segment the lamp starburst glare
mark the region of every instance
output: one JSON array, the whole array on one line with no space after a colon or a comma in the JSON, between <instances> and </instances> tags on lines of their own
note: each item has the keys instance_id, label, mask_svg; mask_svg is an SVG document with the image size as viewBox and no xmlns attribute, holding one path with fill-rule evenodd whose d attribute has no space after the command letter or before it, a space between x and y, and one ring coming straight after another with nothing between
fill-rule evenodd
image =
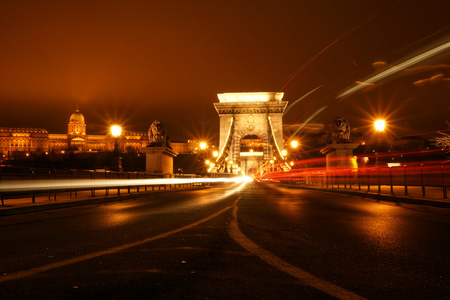
<instances>
[{"instance_id":1,"label":"lamp starburst glare","mask_svg":"<svg viewBox=\"0 0 450 300\"><path fill-rule=\"evenodd\" d=\"M115 125L111 126L111 132L114 137L117 137L121 135L122 128L118 125Z\"/></svg>"},{"instance_id":2,"label":"lamp starburst glare","mask_svg":"<svg viewBox=\"0 0 450 300\"><path fill-rule=\"evenodd\" d=\"M385 120L379 119L377 120L376 120L374 124L376 132L377 131L384 131L386 124Z\"/></svg>"}]
</instances>

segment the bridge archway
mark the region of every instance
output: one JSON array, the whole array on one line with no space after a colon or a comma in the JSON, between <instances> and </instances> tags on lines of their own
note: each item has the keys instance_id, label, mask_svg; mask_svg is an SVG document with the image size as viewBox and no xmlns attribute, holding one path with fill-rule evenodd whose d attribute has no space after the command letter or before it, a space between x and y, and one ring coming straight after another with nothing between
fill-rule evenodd
<instances>
[{"instance_id":1,"label":"bridge archway","mask_svg":"<svg viewBox=\"0 0 450 300\"><path fill-rule=\"evenodd\" d=\"M264 154L268 147L267 140L263 140L257 135L252 134L243 136L240 140L239 156L240 166L241 170L247 175L251 175L256 172L259 168L265 161Z\"/></svg>"},{"instance_id":2,"label":"bridge archway","mask_svg":"<svg viewBox=\"0 0 450 300\"><path fill-rule=\"evenodd\" d=\"M218 169L232 171L243 169L243 159L241 155L241 142L245 137L252 136L256 136L261 140L261 144L265 145L262 150L262 159L258 160L258 168L266 161L275 157L282 159L281 151L283 147L283 139L282 116L287 105L287 101L282 101L283 93L267 92L261 93L232 93L218 94L219 103L213 103L219 115L220 121L220 141L219 146L220 152L213 169ZM256 168L256 165L251 168Z\"/></svg>"}]
</instances>

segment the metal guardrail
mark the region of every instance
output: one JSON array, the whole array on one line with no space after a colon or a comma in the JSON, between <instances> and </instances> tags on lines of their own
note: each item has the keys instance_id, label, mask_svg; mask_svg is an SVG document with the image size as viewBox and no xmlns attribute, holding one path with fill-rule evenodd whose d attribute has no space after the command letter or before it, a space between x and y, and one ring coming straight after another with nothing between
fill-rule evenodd
<instances>
[{"instance_id":1,"label":"metal guardrail","mask_svg":"<svg viewBox=\"0 0 450 300\"><path fill-rule=\"evenodd\" d=\"M58 193L69 193L70 198L78 196L78 192L89 190L91 196L95 197L97 190L104 190L105 197L109 195L114 191L116 195L121 195L123 188L130 194L134 191L138 192L142 191L167 189L176 189L197 186L209 185L209 182L187 182L189 183L177 182L173 183L169 181L159 182L155 184L151 182L146 183L142 183L141 179L163 179L186 178L197 178L200 176L193 174L170 174L139 172L121 172L106 170L63 170L49 169L0 167L0 182L14 182L18 183L23 182L33 182L37 183L47 181L57 182L68 181L79 182L89 180L93 183L101 182L99 180L106 180L104 186L94 185L88 188L84 187L80 188L69 187L61 188L50 188L46 190L38 190L25 188L18 191L0 191L1 205L4 206L4 200L21 197L30 197L32 203L36 203L36 196L48 195L48 200L52 200L56 201ZM113 188L108 182L113 184L119 182L116 180L130 180L130 185L122 184ZM135 179L140 180L139 184L133 185Z\"/></svg>"},{"instance_id":2,"label":"metal guardrail","mask_svg":"<svg viewBox=\"0 0 450 300\"><path fill-rule=\"evenodd\" d=\"M412 187L421 187L422 198L427 196L427 188L433 187L434 189L438 188L442 190L442 199L448 199L448 188L450 185L450 175L449 177L450 162L437 164L427 164L407 165L396 167L391 167L369 166L365 168L353 169L340 169L327 171L322 168L316 168L294 169L289 172L273 172L265 174L264 178L268 179L296 185L314 186L326 188L349 189L356 188L360 190L366 189L369 192L374 192L381 193L382 186L388 186L390 194L394 195L394 186L398 195L398 186L402 187L404 195L409 195L408 189Z\"/></svg>"}]
</instances>

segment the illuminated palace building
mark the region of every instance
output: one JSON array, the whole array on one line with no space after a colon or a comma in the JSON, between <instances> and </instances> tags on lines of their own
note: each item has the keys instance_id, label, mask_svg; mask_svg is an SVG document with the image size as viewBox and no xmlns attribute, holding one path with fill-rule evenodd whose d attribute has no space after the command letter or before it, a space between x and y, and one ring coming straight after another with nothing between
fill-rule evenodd
<instances>
[{"instance_id":1,"label":"illuminated palace building","mask_svg":"<svg viewBox=\"0 0 450 300\"><path fill-rule=\"evenodd\" d=\"M0 151L4 157L20 157L27 156L31 154L63 154L71 152L89 152L112 151L114 148L115 138L109 133L105 135L87 135L85 119L77 108L74 113L70 116L68 126L67 134L56 134L48 133L47 129L35 128L5 128L0 127ZM142 148L147 146L148 142L147 132L124 132L118 139L119 149L124 152L140 152ZM183 147L185 143L173 143L176 152L178 147Z\"/></svg>"}]
</instances>

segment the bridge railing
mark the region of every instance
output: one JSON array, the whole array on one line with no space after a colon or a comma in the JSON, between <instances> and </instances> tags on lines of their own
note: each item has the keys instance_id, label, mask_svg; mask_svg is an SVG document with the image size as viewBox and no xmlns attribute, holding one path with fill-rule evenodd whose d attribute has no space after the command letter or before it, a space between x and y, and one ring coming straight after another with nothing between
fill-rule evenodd
<instances>
[{"instance_id":1,"label":"bridge railing","mask_svg":"<svg viewBox=\"0 0 450 300\"><path fill-rule=\"evenodd\" d=\"M16 183L17 190L10 189L6 191L0 190L1 205L4 206L4 200L8 199L23 198L28 198L35 204L37 196L41 197L46 196L50 200L56 201L59 196L64 195L70 198L77 198L79 192L90 192L90 196L94 197L101 194L105 196L114 195L129 194L139 192L172 189L189 188L189 187L210 185L208 182L173 182L169 180L161 181L144 180L147 179L169 179L182 178L187 179L200 177L194 174L170 174L139 172L122 172L106 170L63 170L36 168L0 167L0 183L2 187L7 184ZM34 188L35 184L38 184L45 181L49 188ZM84 182L78 187L75 183ZM59 185L52 186L52 182ZM90 186L89 182L93 182Z\"/></svg>"},{"instance_id":2,"label":"bridge railing","mask_svg":"<svg viewBox=\"0 0 450 300\"><path fill-rule=\"evenodd\" d=\"M432 190L436 196L436 191L440 189L439 198L448 199L448 188L450 185L450 162L444 162L446 163L406 165L395 167L369 166L364 168L352 169L325 170L325 168L302 169L294 169L289 172L276 172L268 173L264 178L289 184L320 187L335 189L355 189L360 191L395 194L396 195L410 195L411 189L420 190L420 196L425 197L429 196Z\"/></svg>"}]
</instances>

